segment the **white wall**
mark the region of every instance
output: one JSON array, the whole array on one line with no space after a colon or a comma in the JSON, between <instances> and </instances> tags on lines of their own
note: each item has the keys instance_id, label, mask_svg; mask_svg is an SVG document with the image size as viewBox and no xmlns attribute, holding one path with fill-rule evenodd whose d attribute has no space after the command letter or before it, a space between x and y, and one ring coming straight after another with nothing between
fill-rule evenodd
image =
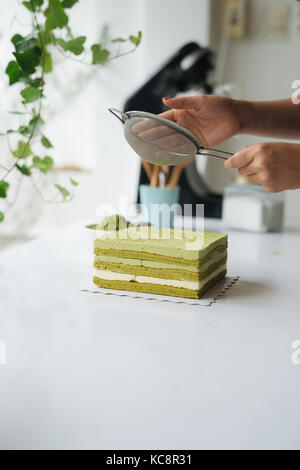
<instances>
[{"instance_id":1,"label":"white wall","mask_svg":"<svg viewBox=\"0 0 300 470\"><path fill-rule=\"evenodd\" d=\"M209 42L210 25L209 21L210 7L210 0L142 0L144 5L144 42L143 69L145 74L151 74L180 47L185 43L192 41L199 42L202 46L207 46Z\"/></svg>"},{"instance_id":2,"label":"white wall","mask_svg":"<svg viewBox=\"0 0 300 470\"><path fill-rule=\"evenodd\" d=\"M291 19L288 37L283 40L273 40L261 38L247 37L240 40L231 40L225 62L224 81L236 83L240 88L243 98L251 100L267 100L291 97L291 85L293 80L300 79L300 33L296 25L300 7L295 0L249 0L250 8L254 6L261 9L266 5L286 4L290 6L291 12ZM220 0L212 0L211 33L211 42L216 48L219 44L221 27L221 15ZM287 192L287 212L288 218L299 218L300 191ZM243 136L237 139L233 139L231 143L231 149L235 150L244 145L267 139L261 139L247 136Z\"/></svg>"}]
</instances>

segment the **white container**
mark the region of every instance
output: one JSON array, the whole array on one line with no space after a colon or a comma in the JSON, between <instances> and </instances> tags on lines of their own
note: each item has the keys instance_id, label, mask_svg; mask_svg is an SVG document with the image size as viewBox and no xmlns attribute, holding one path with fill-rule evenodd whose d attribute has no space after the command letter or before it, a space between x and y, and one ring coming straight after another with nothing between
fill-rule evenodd
<instances>
[{"instance_id":1,"label":"white container","mask_svg":"<svg viewBox=\"0 0 300 470\"><path fill-rule=\"evenodd\" d=\"M259 185L245 184L232 184L226 188L224 192L223 213L223 220L224 224L227 228L241 230L256 232L262 232L281 231L283 227L284 209L284 197L283 193L270 194Z\"/></svg>"}]
</instances>

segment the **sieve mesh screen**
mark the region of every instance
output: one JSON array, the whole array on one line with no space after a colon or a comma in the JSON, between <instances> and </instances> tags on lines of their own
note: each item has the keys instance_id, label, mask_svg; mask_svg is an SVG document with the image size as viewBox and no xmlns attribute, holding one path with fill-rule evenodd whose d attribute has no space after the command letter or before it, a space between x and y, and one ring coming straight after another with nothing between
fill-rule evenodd
<instances>
[{"instance_id":1,"label":"sieve mesh screen","mask_svg":"<svg viewBox=\"0 0 300 470\"><path fill-rule=\"evenodd\" d=\"M198 149L194 142L190 140L187 136L175 129L152 118L151 119L140 117L131 117L125 121L125 136L128 142L131 146L144 160L160 165L177 165L184 162L192 157L196 154Z\"/></svg>"}]
</instances>

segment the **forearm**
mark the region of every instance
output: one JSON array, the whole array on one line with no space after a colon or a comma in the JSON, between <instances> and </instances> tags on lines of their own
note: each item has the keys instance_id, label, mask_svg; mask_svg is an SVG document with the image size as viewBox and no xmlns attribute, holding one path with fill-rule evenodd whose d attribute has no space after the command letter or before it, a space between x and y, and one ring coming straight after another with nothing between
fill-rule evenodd
<instances>
[{"instance_id":1,"label":"forearm","mask_svg":"<svg viewBox=\"0 0 300 470\"><path fill-rule=\"evenodd\" d=\"M286 139L300 139L300 105L293 104L292 99L288 99L284 100L258 102L250 101L238 101L241 124L242 127L241 132L243 134Z\"/></svg>"}]
</instances>

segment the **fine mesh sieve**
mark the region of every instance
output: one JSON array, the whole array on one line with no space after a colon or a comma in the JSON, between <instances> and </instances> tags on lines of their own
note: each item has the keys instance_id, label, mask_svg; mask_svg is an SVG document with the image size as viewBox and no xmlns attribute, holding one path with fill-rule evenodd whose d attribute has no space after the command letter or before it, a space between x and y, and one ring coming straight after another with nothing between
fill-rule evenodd
<instances>
[{"instance_id":1,"label":"fine mesh sieve","mask_svg":"<svg viewBox=\"0 0 300 470\"><path fill-rule=\"evenodd\" d=\"M174 122L150 113L139 111L131 111L124 113L113 108L109 108L109 111L115 115L124 125L125 138L129 144L141 158L155 165L168 166L175 166L184 163L194 156L201 154L218 158L225 159L233 154L216 149L205 149L202 143L198 137L190 131ZM208 151L211 153L203 153L203 151ZM224 155L217 155L219 153Z\"/></svg>"}]
</instances>

